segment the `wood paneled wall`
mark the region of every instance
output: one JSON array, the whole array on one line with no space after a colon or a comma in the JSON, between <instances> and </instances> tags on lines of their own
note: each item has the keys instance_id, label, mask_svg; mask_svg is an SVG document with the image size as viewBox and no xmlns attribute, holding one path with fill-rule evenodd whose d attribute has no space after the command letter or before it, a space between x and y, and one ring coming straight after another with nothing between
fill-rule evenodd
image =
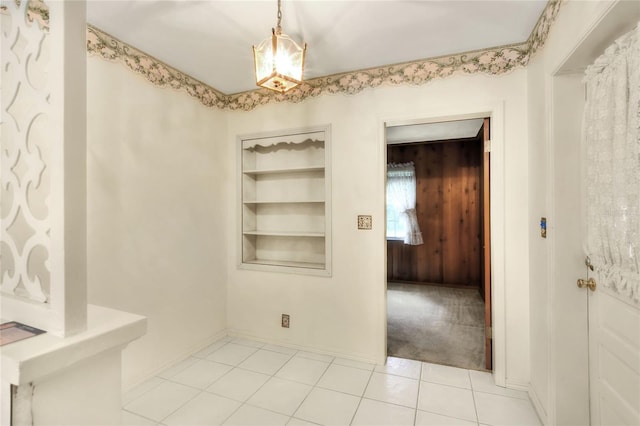
<instances>
[{"instance_id":1,"label":"wood paneled wall","mask_svg":"<svg viewBox=\"0 0 640 426\"><path fill-rule=\"evenodd\" d=\"M418 144L388 145L387 160L395 163L413 161L416 169L417 189L416 210L424 241L424 245L414 246L405 245L402 241L387 240L387 279L391 281L402 281L480 286L481 278L481 165L482 146L480 140L465 140Z\"/></svg>"}]
</instances>

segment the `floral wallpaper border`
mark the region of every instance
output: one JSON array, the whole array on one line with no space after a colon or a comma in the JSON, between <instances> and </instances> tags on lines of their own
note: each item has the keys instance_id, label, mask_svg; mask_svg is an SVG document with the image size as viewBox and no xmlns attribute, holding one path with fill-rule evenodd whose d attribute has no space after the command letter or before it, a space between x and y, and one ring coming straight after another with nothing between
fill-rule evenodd
<instances>
[{"instance_id":1,"label":"floral wallpaper border","mask_svg":"<svg viewBox=\"0 0 640 426\"><path fill-rule=\"evenodd\" d=\"M29 1L27 13L27 17L30 22L36 21L39 25L42 30L49 31L49 9L43 0L27 0ZM17 0L18 4L20 2Z\"/></svg>"},{"instance_id":2,"label":"floral wallpaper border","mask_svg":"<svg viewBox=\"0 0 640 426\"><path fill-rule=\"evenodd\" d=\"M39 25L41 30L48 32L49 28L49 11L48 7L43 0L27 0L29 3L27 9L27 18L30 23L36 21ZM8 9L6 5L0 3L0 14L8 13L7 11ZM21 0L14 0L14 1L18 7L21 3Z\"/></svg>"},{"instance_id":3,"label":"floral wallpaper border","mask_svg":"<svg viewBox=\"0 0 640 426\"><path fill-rule=\"evenodd\" d=\"M131 70L141 75L154 84L161 87L169 87L186 92L197 99L205 106L223 109L228 108L229 103L228 96L206 84L195 79L141 51L88 24L87 29L87 52L112 61L117 61L125 65Z\"/></svg>"},{"instance_id":4,"label":"floral wallpaper border","mask_svg":"<svg viewBox=\"0 0 640 426\"><path fill-rule=\"evenodd\" d=\"M199 100L203 105L221 109L249 111L260 105L264 105L273 102L300 102L306 99L324 94L356 94L365 89L378 87L384 84L399 85L422 85L434 79L444 78L457 74L485 73L491 75L499 75L527 65L533 54L544 46L546 39L564 0L549 0L527 41L523 43L440 57L349 72L306 80L299 86L284 94L277 93L266 89L259 89L228 95L206 84L195 79L110 35L91 25L87 25L87 53L109 60L120 62L155 85L184 91ZM31 0L39 9L34 8L34 16L41 10L42 0ZM46 16L39 14L48 24L48 11Z\"/></svg>"},{"instance_id":5,"label":"floral wallpaper border","mask_svg":"<svg viewBox=\"0 0 640 426\"><path fill-rule=\"evenodd\" d=\"M497 47L483 50L452 55L350 72L307 80L289 92L282 94L264 89L260 89L227 96L228 102L227 108L233 110L251 110L257 106L273 102L300 102L307 98L321 95L342 93L355 94L367 88L372 88L387 84L421 85L438 78L445 78L455 74L464 74L483 73L494 75L506 73L516 68L526 66L534 53L543 47L551 27L564 0L550 0L541 15L528 40L524 43Z\"/></svg>"}]
</instances>

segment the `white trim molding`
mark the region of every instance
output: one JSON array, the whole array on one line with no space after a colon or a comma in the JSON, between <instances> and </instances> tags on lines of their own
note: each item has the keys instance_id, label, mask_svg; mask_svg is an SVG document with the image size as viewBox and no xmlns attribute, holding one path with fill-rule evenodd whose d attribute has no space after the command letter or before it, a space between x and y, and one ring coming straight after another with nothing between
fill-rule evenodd
<instances>
[{"instance_id":1,"label":"white trim molding","mask_svg":"<svg viewBox=\"0 0 640 426\"><path fill-rule=\"evenodd\" d=\"M386 151L385 127L392 126L421 124L489 117L491 121L490 131L491 147L491 200L490 219L492 224L491 229L491 265L493 348L493 375L496 385L504 387L511 387L516 385L512 382L508 382L506 375L507 356L506 349L507 332L506 304L505 235L505 211L506 207L505 190L505 103L502 99L480 104L467 104L437 105L428 111L415 118L398 117L389 117L382 119L380 124L381 128L379 146ZM385 323L380 327L386 337L386 302L382 304L381 318L385 318ZM380 350L386 357L386 338ZM386 301L386 280L381 300ZM519 390L527 387L518 386ZM384 205L385 199L380 201Z\"/></svg>"}]
</instances>

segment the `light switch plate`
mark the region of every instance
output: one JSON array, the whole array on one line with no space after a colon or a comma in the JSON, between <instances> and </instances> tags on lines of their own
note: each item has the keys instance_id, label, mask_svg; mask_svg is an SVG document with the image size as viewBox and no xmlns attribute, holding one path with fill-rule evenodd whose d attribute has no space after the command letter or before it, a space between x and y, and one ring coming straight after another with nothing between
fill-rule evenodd
<instances>
[{"instance_id":1,"label":"light switch plate","mask_svg":"<svg viewBox=\"0 0 640 426\"><path fill-rule=\"evenodd\" d=\"M372 216L370 215L358 215L358 229L361 230L371 230L372 228Z\"/></svg>"}]
</instances>

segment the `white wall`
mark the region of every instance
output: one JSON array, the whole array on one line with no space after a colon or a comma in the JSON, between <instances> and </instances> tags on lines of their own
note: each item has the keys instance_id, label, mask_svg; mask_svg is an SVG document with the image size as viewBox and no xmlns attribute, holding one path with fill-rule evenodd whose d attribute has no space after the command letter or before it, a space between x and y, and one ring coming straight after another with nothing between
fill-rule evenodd
<instances>
[{"instance_id":1,"label":"white wall","mask_svg":"<svg viewBox=\"0 0 640 426\"><path fill-rule=\"evenodd\" d=\"M497 336L506 351L505 372L507 385L525 387L529 382L529 239L539 219L529 215L529 153L528 119L541 112L528 113L528 70L521 69L499 77L480 75L452 77L417 87L389 86L366 90L356 95L327 95L295 104L286 103L266 105L249 112L224 112L206 108L183 93L156 88L121 65L90 56L88 63L89 302L149 316L149 334L124 352L125 386L132 385L226 330L259 339L320 350L353 358L381 362L385 353L385 302L384 169L383 123L467 113L470 105L501 105L500 131L504 158L495 165L503 176L499 195L504 203L497 215L500 238L493 241L494 251L504 256L493 278L502 280L504 292L496 301L495 310L505 310L504 333ZM333 221L333 274L330 278L239 270L237 266L238 225L236 135L323 124L332 124ZM373 214L373 231L357 231L356 215ZM280 328L280 313L291 314L291 329Z\"/></svg>"},{"instance_id":2,"label":"white wall","mask_svg":"<svg viewBox=\"0 0 640 426\"><path fill-rule=\"evenodd\" d=\"M548 295L549 253L548 248L551 238L543 239L540 234L539 222L543 216L548 220L549 236L555 227L554 220L549 211L549 191L546 185L549 169L547 165L549 157L545 126L530 124L545 122L547 104L545 100L546 83L543 72L543 62L538 54L528 66L529 138L529 168L530 172L529 187L529 264L530 300L531 329L531 379L530 386L532 399L536 404L541 418L547 418L548 378L549 323L547 316Z\"/></svg>"},{"instance_id":3,"label":"white wall","mask_svg":"<svg viewBox=\"0 0 640 426\"><path fill-rule=\"evenodd\" d=\"M231 169L227 163L226 126L223 112L202 106L198 101L184 93L156 87L121 65L92 56L87 59L88 229L88 302L148 316L148 334L130 345L123 353L123 385L127 388L204 345L226 329L227 236L226 199L227 179Z\"/></svg>"},{"instance_id":4,"label":"white wall","mask_svg":"<svg viewBox=\"0 0 640 426\"><path fill-rule=\"evenodd\" d=\"M531 395L545 424L586 424L588 420L588 382L586 294L576 289L575 281L586 274L582 256L580 236L579 157L580 126L584 96L581 81L581 71L615 38L640 19L640 3L631 1L623 2L594 2L570 1L562 6L545 46L536 56L528 68L529 138L529 187L530 223L535 224L542 215L548 217L548 240L540 239L538 226L530 227L529 267L531 315ZM610 34L598 42L586 40L587 34Z\"/></svg>"},{"instance_id":5,"label":"white wall","mask_svg":"<svg viewBox=\"0 0 640 426\"><path fill-rule=\"evenodd\" d=\"M228 145L235 148L236 136L240 134L326 124L332 124L332 188L333 275L329 278L239 270L236 256L239 239L233 231L228 234L228 296L227 317L231 332L265 340L312 348L345 356L380 362L384 359L385 289L384 186L385 154L382 131L384 122L442 116L467 111L470 105L500 104L504 107L504 122L499 130L504 136L503 161L504 195L504 212L498 212L501 222L492 225L504 230L504 240L493 241L495 250L505 253L504 271L495 271L504 280L506 313L506 338L501 339L506 348L506 382L515 386L526 386L529 381L529 364L528 199L526 190L528 183L528 138L527 129L526 70L518 70L504 76L494 77L480 75L455 77L432 82L421 87L389 86L366 90L356 95L326 95L297 104L286 103L266 105L249 112L228 113ZM236 148L227 151L226 163L230 165L227 176L228 229L237 230L239 213L236 195ZM357 214L372 214L373 230L359 232L356 228ZM291 314L291 329L281 329L280 313Z\"/></svg>"}]
</instances>

